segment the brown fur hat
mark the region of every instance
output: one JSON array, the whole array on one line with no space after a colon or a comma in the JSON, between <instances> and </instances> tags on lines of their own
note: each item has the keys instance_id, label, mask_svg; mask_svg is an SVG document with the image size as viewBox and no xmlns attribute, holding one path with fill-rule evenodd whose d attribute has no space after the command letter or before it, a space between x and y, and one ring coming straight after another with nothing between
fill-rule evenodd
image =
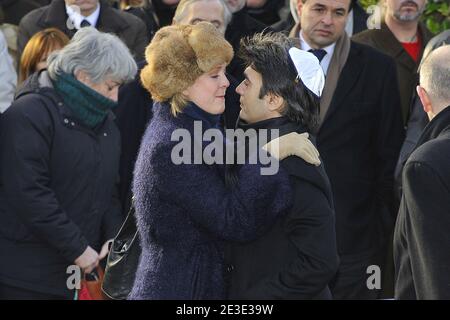
<instances>
[{"instance_id":1,"label":"brown fur hat","mask_svg":"<svg viewBox=\"0 0 450 320\"><path fill-rule=\"evenodd\" d=\"M147 47L145 53L147 65L141 72L141 80L144 86L151 94L153 99L160 102L170 100L177 94L182 92L194 83L197 78L203 74L210 71L216 66L224 63L228 64L231 60L233 56L233 48L224 38L222 34L211 24L207 22L202 22L195 25L175 25L164 27L157 32L151 42Z\"/></svg>"}]
</instances>

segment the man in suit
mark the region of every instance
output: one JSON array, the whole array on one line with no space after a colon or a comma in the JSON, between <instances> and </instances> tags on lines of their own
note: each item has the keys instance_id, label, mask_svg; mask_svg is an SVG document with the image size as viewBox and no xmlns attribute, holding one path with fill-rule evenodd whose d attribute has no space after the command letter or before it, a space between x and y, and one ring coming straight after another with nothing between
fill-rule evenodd
<instances>
[{"instance_id":1,"label":"man in suit","mask_svg":"<svg viewBox=\"0 0 450 320\"><path fill-rule=\"evenodd\" d=\"M396 280L395 285L395 298L400 299L450 299L450 259L448 254L450 250L450 236L448 231L450 227L450 165L449 160L450 146L450 44L434 50L421 66L420 77L420 84L417 88L417 92L430 122L424 130L414 151L409 158L403 170L403 180L404 192L395 228L394 245L394 256Z\"/></svg>"},{"instance_id":2,"label":"man in suit","mask_svg":"<svg viewBox=\"0 0 450 320\"><path fill-rule=\"evenodd\" d=\"M381 24L381 29L375 29L367 30L351 38L357 42L369 45L394 58L396 63L401 102L403 121L405 125L409 117L409 113L415 87L417 83L417 68L422 56L425 47L432 36L423 23L419 22L425 7L427 0L380 0L384 10L384 23Z\"/></svg>"},{"instance_id":3,"label":"man in suit","mask_svg":"<svg viewBox=\"0 0 450 320\"><path fill-rule=\"evenodd\" d=\"M85 26L95 26L99 31L116 34L128 47L137 61L143 58L145 48L148 43L146 27L143 21L131 14L110 7L106 0L53 0L50 5L42 7L32 11L22 18L19 25L18 44L18 55L20 57L27 42L34 34L41 30L51 27L55 27L61 30L70 38L74 35L77 30Z\"/></svg>"},{"instance_id":4,"label":"man in suit","mask_svg":"<svg viewBox=\"0 0 450 320\"><path fill-rule=\"evenodd\" d=\"M351 4L351 0L299 0L297 8L301 27L294 28L291 35L300 39L300 48L311 52L317 56L326 75L325 87L320 102L320 124L317 133L317 144L332 186L336 215L337 244L341 262L337 276L329 285L335 299L371 299L378 298L381 290L376 286L368 288L368 267L373 265L382 266L386 244L390 238L395 220L395 212L393 206L393 187L394 169L404 135L401 117L400 104L394 61L389 57L367 46L350 41L344 29Z\"/></svg>"}]
</instances>

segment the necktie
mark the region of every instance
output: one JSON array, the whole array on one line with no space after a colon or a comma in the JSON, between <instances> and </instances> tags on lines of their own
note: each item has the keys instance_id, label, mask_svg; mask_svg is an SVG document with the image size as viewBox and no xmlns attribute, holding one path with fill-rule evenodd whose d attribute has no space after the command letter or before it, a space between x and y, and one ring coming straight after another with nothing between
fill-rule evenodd
<instances>
[{"instance_id":1,"label":"necktie","mask_svg":"<svg viewBox=\"0 0 450 320\"><path fill-rule=\"evenodd\" d=\"M91 25L88 20L83 19L80 25L81 28L91 26Z\"/></svg>"},{"instance_id":2,"label":"necktie","mask_svg":"<svg viewBox=\"0 0 450 320\"><path fill-rule=\"evenodd\" d=\"M310 52L316 56L318 59L320 63L324 57L327 53L324 49L310 49L309 52Z\"/></svg>"}]
</instances>

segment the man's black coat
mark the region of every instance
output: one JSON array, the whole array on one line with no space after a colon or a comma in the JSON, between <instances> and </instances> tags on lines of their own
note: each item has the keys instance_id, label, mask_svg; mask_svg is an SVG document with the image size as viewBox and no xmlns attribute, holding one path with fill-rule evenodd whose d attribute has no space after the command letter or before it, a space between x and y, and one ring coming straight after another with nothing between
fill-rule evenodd
<instances>
[{"instance_id":1,"label":"man's black coat","mask_svg":"<svg viewBox=\"0 0 450 320\"><path fill-rule=\"evenodd\" d=\"M369 47L352 41L348 58L340 75L329 109L317 134L317 144L332 186L336 216L336 229L339 254L343 256L365 253L375 251L388 241L388 235L392 232L396 213L393 202L393 192L394 170L404 136L395 66L394 61L389 57Z\"/></svg>"},{"instance_id":2,"label":"man's black coat","mask_svg":"<svg viewBox=\"0 0 450 320\"><path fill-rule=\"evenodd\" d=\"M286 216L278 218L270 230L261 237L247 244L235 244L229 248L228 270L230 278L229 299L331 299L331 294L327 285L337 271L339 261L336 244L335 217L330 183L324 169L323 165L317 167L307 163L303 159L292 156L280 161L280 170L284 170L289 174L293 196L293 204ZM280 129L279 136L292 132L305 133L304 127L291 122L285 117L280 117L259 122L255 124L244 126L244 128L265 129Z\"/></svg>"},{"instance_id":3,"label":"man's black coat","mask_svg":"<svg viewBox=\"0 0 450 320\"><path fill-rule=\"evenodd\" d=\"M450 106L438 114L425 128L415 150L409 158L403 170L403 196L395 228L394 241L394 256L396 280L395 287L395 298L400 299L450 299L450 235L449 231L450 223Z\"/></svg>"}]
</instances>

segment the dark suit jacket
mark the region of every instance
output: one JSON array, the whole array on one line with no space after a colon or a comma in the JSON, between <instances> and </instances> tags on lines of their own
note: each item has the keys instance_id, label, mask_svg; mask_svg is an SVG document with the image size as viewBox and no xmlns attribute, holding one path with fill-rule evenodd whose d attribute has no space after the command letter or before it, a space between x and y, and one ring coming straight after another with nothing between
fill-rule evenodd
<instances>
[{"instance_id":1,"label":"dark suit jacket","mask_svg":"<svg viewBox=\"0 0 450 320\"><path fill-rule=\"evenodd\" d=\"M281 161L281 168L290 175L290 185L293 191L293 205L286 216L278 218L268 232L261 237L251 242L244 244L236 244L229 248L229 274L231 278L229 293L229 299L331 299L331 294L327 285L337 271L339 260L337 253L333 200L330 183L324 169L323 165L317 167L307 163L303 159L296 157L289 157ZM305 132L305 128L283 117L263 121L242 127L257 129L280 129L280 136L292 132Z\"/></svg>"},{"instance_id":2,"label":"dark suit jacket","mask_svg":"<svg viewBox=\"0 0 450 320\"><path fill-rule=\"evenodd\" d=\"M327 113L317 135L317 144L332 186L336 216L336 226L339 255L353 255L378 249L386 241L395 221L395 212L393 208L393 183L395 166L404 136L394 61L389 57L367 46L352 42L347 61L340 75L336 89Z\"/></svg>"},{"instance_id":3,"label":"dark suit jacket","mask_svg":"<svg viewBox=\"0 0 450 320\"><path fill-rule=\"evenodd\" d=\"M394 235L394 256L396 280L395 285L395 299L450 299L450 236L449 232L450 224L450 169L448 156L450 152L450 106L438 114L427 126L419 140L417 147L408 160L403 170L403 196Z\"/></svg>"},{"instance_id":4,"label":"dark suit jacket","mask_svg":"<svg viewBox=\"0 0 450 320\"><path fill-rule=\"evenodd\" d=\"M110 7L105 0L100 0L101 4L100 15L96 27L99 31L116 34L128 47L134 56L136 60L141 60L144 55L144 50L148 43L146 26L143 21L133 15ZM34 10L23 17L19 24L18 45L18 53L20 57L27 42L34 34L44 29L51 27L56 27L62 31L71 38L77 30L68 28L67 23L68 17L66 13L65 4L65 0L53 0L50 5Z\"/></svg>"},{"instance_id":5,"label":"dark suit jacket","mask_svg":"<svg viewBox=\"0 0 450 320\"><path fill-rule=\"evenodd\" d=\"M397 70L397 77L399 82L399 86L403 121L405 124L409 116L409 113L411 102L415 88L418 82L417 69L418 65L404 49L401 44L387 26L386 24L382 24L380 29L367 30L356 35L351 39L357 42L365 44L377 49L395 59ZM430 39L432 35L423 24L419 24L419 32L422 43L422 46L418 61L420 61L422 56L423 50Z\"/></svg>"}]
</instances>

